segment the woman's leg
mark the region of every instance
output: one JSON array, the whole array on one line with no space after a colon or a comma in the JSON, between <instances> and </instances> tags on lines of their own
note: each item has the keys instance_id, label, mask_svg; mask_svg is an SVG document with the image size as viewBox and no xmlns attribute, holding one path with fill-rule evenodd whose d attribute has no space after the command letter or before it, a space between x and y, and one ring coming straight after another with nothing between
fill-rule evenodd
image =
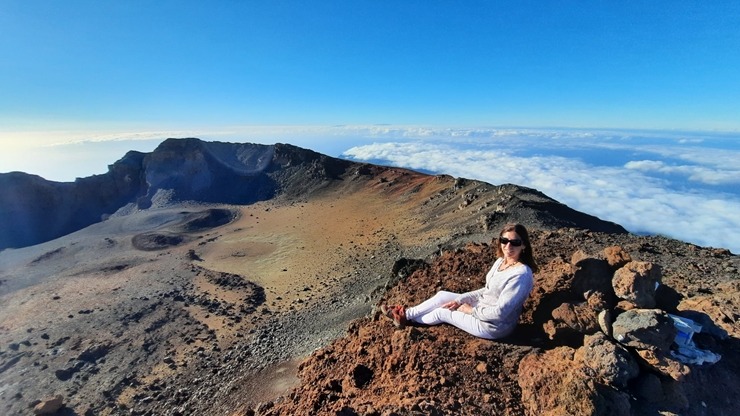
<instances>
[{"instance_id":1,"label":"woman's leg","mask_svg":"<svg viewBox=\"0 0 740 416\"><path fill-rule=\"evenodd\" d=\"M458 311L454 311L443 308L438 308L414 320L417 322L428 325L436 325L446 323L454 326L465 331L470 334L480 338L491 339L495 338L487 329L481 321L469 314Z\"/></svg>"},{"instance_id":2,"label":"woman's leg","mask_svg":"<svg viewBox=\"0 0 740 416\"><path fill-rule=\"evenodd\" d=\"M435 295L416 306L407 308L405 310L406 319L417 322L424 323L416 319L429 313L438 308L442 305L449 302L454 301L458 294L456 293L445 291L438 291Z\"/></svg>"},{"instance_id":3,"label":"woman's leg","mask_svg":"<svg viewBox=\"0 0 740 416\"><path fill-rule=\"evenodd\" d=\"M486 330L481 321L471 315L462 312L449 310L440 306L446 303L453 301L459 294L445 291L441 291L419 305L405 309L405 315L408 320L427 325L438 325L444 323L450 324L469 333L474 336L489 339L493 338Z\"/></svg>"}]
</instances>

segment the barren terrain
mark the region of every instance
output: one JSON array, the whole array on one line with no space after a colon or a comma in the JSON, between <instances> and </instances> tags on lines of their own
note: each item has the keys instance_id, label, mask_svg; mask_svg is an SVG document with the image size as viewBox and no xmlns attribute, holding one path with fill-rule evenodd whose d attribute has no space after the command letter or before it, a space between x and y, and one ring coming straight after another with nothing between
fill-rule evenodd
<instances>
[{"instance_id":1,"label":"barren terrain","mask_svg":"<svg viewBox=\"0 0 740 416\"><path fill-rule=\"evenodd\" d=\"M535 191L510 185L494 186L478 182L368 165L334 167L337 162L299 161L306 154L276 152L273 158L288 167L274 174L284 180L282 193L266 200L237 204L175 200L161 189L146 189L145 207L129 203L104 220L54 240L27 247L0 251L0 414L24 415L59 395L63 404L57 413L73 415L298 414L386 415L419 414L532 414L538 404L524 397L518 365L531 354L576 350L583 342L583 333L560 338L556 323L547 323L559 302L583 302L585 294L548 293L573 279L571 261L585 253L599 261L607 247L619 246L635 260L654 263L662 267L662 309L676 313L691 311L707 316L716 332L696 336L702 347L723 355L719 363L692 368L681 383L661 375L653 391L634 384L619 388L623 398L629 395L629 414L731 415L740 413L733 399L740 395L738 347L740 260L726 249L700 247L661 237L642 237L625 233L621 227L572 210ZM449 327L395 329L374 311L379 302L412 304L440 289L464 291L479 287L493 256L487 244L505 222L523 222L532 232L537 260L544 268L516 336L500 341L477 340ZM201 149L199 141L169 142L170 146ZM158 178L179 160L160 165ZM227 159L229 147L219 143L217 149ZM204 167L199 174L208 176L213 169ZM566 364L557 374L577 365ZM564 380L545 380L559 386ZM180 150L167 153L177 159Z\"/></svg>"},{"instance_id":2,"label":"barren terrain","mask_svg":"<svg viewBox=\"0 0 740 416\"><path fill-rule=\"evenodd\" d=\"M351 192L334 192L302 201L270 201L247 206L218 206L202 204L183 204L123 213L59 239L27 248L3 250L0 254L0 313L1 405L10 413L21 413L38 400L61 393L70 412L102 414L148 408L193 410L260 402L283 392L295 383L295 361L343 333L351 320L366 315L385 287L395 259L425 255L452 233L449 227L429 227L427 220L417 215L419 203L449 186L449 181L427 176L413 180L432 183L421 192L407 193L421 182L390 187L389 178ZM250 375L256 371L270 378L254 383ZM219 373L218 383L203 375L203 370ZM233 220L223 223L223 212L229 212Z\"/></svg>"}]
</instances>

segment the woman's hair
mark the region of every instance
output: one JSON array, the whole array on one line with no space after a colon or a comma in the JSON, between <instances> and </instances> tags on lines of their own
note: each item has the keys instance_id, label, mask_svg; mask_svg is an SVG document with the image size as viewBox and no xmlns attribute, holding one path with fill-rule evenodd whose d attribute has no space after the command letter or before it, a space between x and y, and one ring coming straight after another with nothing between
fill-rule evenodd
<instances>
[{"instance_id":1,"label":"woman's hair","mask_svg":"<svg viewBox=\"0 0 740 416\"><path fill-rule=\"evenodd\" d=\"M521 253L519 257L519 261L529 266L532 272L538 272L538 267L533 256L533 250L527 230L522 224L516 223L510 223L505 225L497 237L495 238L496 254L499 258L503 256L503 251L498 240L505 232L515 232L522 240L524 245Z\"/></svg>"}]
</instances>

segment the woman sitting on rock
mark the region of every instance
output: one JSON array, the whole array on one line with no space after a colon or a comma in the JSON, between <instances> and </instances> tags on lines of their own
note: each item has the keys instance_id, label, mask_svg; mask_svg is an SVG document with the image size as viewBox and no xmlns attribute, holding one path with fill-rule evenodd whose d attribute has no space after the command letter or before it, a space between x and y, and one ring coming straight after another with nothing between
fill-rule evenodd
<instances>
[{"instance_id":1,"label":"woman sitting on rock","mask_svg":"<svg viewBox=\"0 0 740 416\"><path fill-rule=\"evenodd\" d=\"M408 321L427 325L451 324L477 337L488 339L497 339L509 335L515 328L524 303L533 287L534 282L533 273L537 271L537 266L534 260L527 230L522 224L506 224L495 241L497 259L486 276L486 286L477 290L461 294L445 291L441 291L417 306L406 308L400 305L391 306L385 305L381 306L382 314L391 319L397 327L403 327Z\"/></svg>"}]
</instances>

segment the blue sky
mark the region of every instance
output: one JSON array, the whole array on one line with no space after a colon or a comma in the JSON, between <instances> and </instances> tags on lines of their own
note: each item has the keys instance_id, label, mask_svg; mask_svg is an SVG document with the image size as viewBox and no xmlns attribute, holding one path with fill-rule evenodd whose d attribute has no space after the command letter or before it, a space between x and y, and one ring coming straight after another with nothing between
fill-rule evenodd
<instances>
[{"instance_id":1,"label":"blue sky","mask_svg":"<svg viewBox=\"0 0 740 416\"><path fill-rule=\"evenodd\" d=\"M464 1L200 1L0 0L0 120L5 138L10 131L47 130L67 131L197 129L228 125L441 124L459 126L493 126L690 129L695 130L740 129L740 31L740 3L733 1Z\"/></svg>"},{"instance_id":2,"label":"blue sky","mask_svg":"<svg viewBox=\"0 0 740 416\"><path fill-rule=\"evenodd\" d=\"M378 1L81 1L0 0L0 172L19 170L61 181L102 173L128 149L150 151L166 137L198 137L208 140L293 143L332 155L379 161L498 183L512 182L536 188L576 208L620 223L632 231L665 233L709 245L719 245L717 239L696 237L702 228L690 227L692 215L701 215L703 225L730 223L729 234L740 235L740 224L724 213L731 208L738 212L740 193L740 18L740 2L730 1ZM740 238L722 238L722 244L740 252ZM507 166L508 177L485 165L492 160ZM662 212L670 221L652 217L649 212ZM612 203L593 203L610 195Z\"/></svg>"}]
</instances>

